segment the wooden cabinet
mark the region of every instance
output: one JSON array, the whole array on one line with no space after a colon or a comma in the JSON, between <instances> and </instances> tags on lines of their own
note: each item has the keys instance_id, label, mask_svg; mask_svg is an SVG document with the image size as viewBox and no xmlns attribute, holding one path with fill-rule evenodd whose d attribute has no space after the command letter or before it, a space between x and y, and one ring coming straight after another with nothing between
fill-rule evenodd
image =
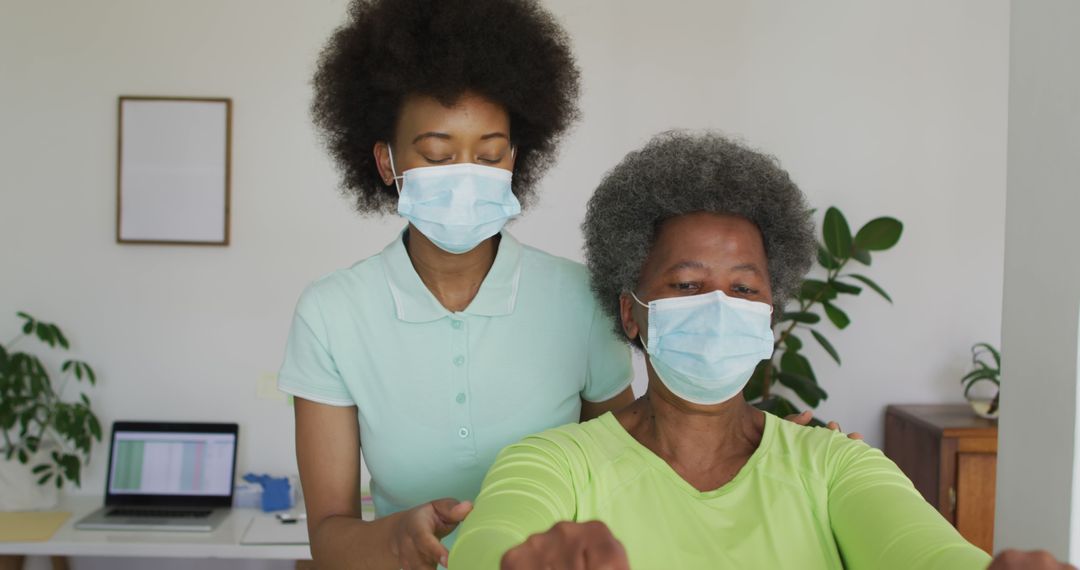
<instances>
[{"instance_id":1,"label":"wooden cabinet","mask_svg":"<svg viewBox=\"0 0 1080 570\"><path fill-rule=\"evenodd\" d=\"M993 551L997 439L997 421L978 418L967 404L952 405L896 405L887 407L885 429L885 454L897 464L922 494L966 539L989 553Z\"/></svg>"}]
</instances>

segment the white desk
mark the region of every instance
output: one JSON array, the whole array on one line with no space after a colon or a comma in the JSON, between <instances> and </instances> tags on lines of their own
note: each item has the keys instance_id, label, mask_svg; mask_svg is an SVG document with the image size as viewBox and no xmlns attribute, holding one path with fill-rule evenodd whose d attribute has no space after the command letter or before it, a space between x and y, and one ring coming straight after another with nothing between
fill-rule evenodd
<instances>
[{"instance_id":1,"label":"white desk","mask_svg":"<svg viewBox=\"0 0 1080 570\"><path fill-rule=\"evenodd\" d=\"M245 545L239 543L254 516L272 516L255 509L234 509L215 531L209 532L104 531L76 530L73 525L80 519L104 504L100 496L71 496L63 498L55 510L71 512L71 516L47 542L0 542L0 555L90 556L249 559L311 560L309 545Z\"/></svg>"}]
</instances>

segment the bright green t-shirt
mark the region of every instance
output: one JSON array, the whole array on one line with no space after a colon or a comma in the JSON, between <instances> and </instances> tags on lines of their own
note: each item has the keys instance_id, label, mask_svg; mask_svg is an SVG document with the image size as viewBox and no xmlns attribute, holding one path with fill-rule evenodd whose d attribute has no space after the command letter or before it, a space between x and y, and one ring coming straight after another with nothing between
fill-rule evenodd
<instances>
[{"instance_id":1,"label":"bright green t-shirt","mask_svg":"<svg viewBox=\"0 0 1080 570\"><path fill-rule=\"evenodd\" d=\"M898 468L877 449L828 429L803 427L767 414L760 445L734 479L716 490L701 493L679 476L666 462L636 441L610 413L584 424L562 426L525 439L503 450L488 475L473 510L461 527L449 561L450 569L479 570L498 568L502 554L534 533L547 531L555 522L601 520L622 541L633 569L772 569L961 570L986 568L991 557L966 541L924 500Z\"/></svg>"}]
</instances>

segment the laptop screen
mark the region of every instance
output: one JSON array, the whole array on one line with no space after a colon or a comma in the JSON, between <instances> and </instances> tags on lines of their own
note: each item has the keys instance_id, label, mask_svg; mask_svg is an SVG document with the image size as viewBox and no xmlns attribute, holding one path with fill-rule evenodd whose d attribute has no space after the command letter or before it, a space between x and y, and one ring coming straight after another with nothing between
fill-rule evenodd
<instances>
[{"instance_id":1,"label":"laptop screen","mask_svg":"<svg viewBox=\"0 0 1080 570\"><path fill-rule=\"evenodd\" d=\"M115 502L130 504L229 504L232 497L237 445L237 429L235 424L213 424L129 422L118 422L114 425L107 482L107 496Z\"/></svg>"}]
</instances>

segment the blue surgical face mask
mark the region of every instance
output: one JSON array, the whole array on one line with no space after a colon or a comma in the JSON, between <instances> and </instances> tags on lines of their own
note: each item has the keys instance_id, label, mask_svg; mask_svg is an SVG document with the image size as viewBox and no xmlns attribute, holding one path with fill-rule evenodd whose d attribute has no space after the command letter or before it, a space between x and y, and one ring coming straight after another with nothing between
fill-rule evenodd
<instances>
[{"instance_id":1,"label":"blue surgical face mask","mask_svg":"<svg viewBox=\"0 0 1080 570\"><path fill-rule=\"evenodd\" d=\"M390 151L391 168L399 191L398 213L405 218L438 247L450 253L461 254L472 250L485 240L500 232L507 221L521 212L520 203L511 190L512 173L504 169L469 163L413 168L398 176L394 167L392 151Z\"/></svg>"},{"instance_id":2,"label":"blue surgical face mask","mask_svg":"<svg viewBox=\"0 0 1080 570\"><path fill-rule=\"evenodd\" d=\"M649 309L646 348L651 365L664 385L675 395L691 403L709 405L722 403L736 396L745 387L759 362L772 356L774 343L771 321L772 308L769 304L726 296L721 290L704 294L660 299L645 304L632 293L636 301Z\"/></svg>"}]
</instances>

